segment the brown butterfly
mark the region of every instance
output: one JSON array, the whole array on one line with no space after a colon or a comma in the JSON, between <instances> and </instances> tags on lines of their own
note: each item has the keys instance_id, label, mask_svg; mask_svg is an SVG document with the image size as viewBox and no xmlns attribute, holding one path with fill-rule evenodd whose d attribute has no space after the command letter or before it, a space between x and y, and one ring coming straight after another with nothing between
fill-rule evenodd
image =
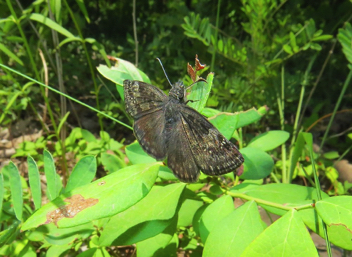
<instances>
[{"instance_id":1,"label":"brown butterfly","mask_svg":"<svg viewBox=\"0 0 352 257\"><path fill-rule=\"evenodd\" d=\"M124 87L125 107L128 114L133 118L134 122L133 126L135 135L140 145L146 153L158 160L168 159L168 165L178 179L184 182L197 182L200 172L200 170L207 175L220 175L233 171L237 168L244 162L244 158L233 143L228 140L202 115L192 108L187 105L186 89L181 81L173 84L168 96L160 89L150 84L139 81L124 80Z\"/></svg>"}]
</instances>

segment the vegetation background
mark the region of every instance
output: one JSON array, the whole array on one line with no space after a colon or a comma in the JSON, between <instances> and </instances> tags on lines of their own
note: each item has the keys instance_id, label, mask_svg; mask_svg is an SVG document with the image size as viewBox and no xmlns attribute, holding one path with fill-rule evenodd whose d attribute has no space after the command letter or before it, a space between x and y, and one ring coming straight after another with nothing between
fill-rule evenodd
<instances>
[{"instance_id":1,"label":"vegetation background","mask_svg":"<svg viewBox=\"0 0 352 257\"><path fill-rule=\"evenodd\" d=\"M102 255L135 254L135 246L115 247L127 241L99 244L93 239L99 237L100 230L90 230L73 243L67 239L72 231L65 233L60 242L48 239L47 235L57 233L52 230L36 231L41 237L20 232L21 224L18 220L24 221L42 206L39 199L34 207L32 200L33 194L26 185L30 163L42 170L46 156L54 162L62 183L59 191L41 201L50 201L67 189L71 171L78 160L87 155L97 156L96 179L134 164L126 146L134 141L133 133L127 126L133 124L125 112L120 88L124 74L143 71L149 78L151 83L167 91L170 87L155 57L160 57L172 83L181 80L191 83L187 73L187 62L192 64L196 53L201 62L207 64L203 77L211 71L215 73L209 96L202 114L209 116L223 112L245 112L255 107L261 118L251 120L246 126L236 128L230 135L239 141L240 148L250 146L262 133L266 136L261 150L268 152L273 163L260 177L248 178L260 184L281 183L316 187L320 180L322 191L331 196L351 195L352 181L352 140L352 89L350 85L352 62L352 5L351 1L290 1L286 0L220 1L203 0L167 1L156 0L144 1L42 1L22 1L0 0L0 134L1 142L0 168L4 168L0 188L2 207L0 242L0 252L6 255L40 253L52 249L46 254L55 256L69 252L82 251L82 245ZM205 240L185 222L186 226L177 226L177 253L195 256L202 252ZM228 178L232 182L210 180L204 183L199 188L187 189L198 194L191 197L208 204L216 200L218 195L246 179ZM23 194L20 217L13 204L14 185L7 165L11 159L18 167ZM103 65L110 69L115 63L116 57L121 64L126 60L136 65L120 72L117 82L96 67ZM70 96L70 100L32 81L28 77L54 88ZM99 114L74 101L74 98L101 111ZM214 188L206 197L198 195L200 191L207 191L210 184ZM311 145L302 138L309 132L313 139ZM336 242L341 252L352 249ZM201 205L197 203L193 213L192 218ZM319 176L318 183L314 175L316 169ZM50 190L50 179L46 177L47 185ZM107 115L121 123L111 121ZM266 133L273 131L271 139ZM33 158L26 162L28 154ZM309 148L315 149L310 156ZM259 166L265 166L259 159ZM44 148L53 153L53 157Z\"/></svg>"}]
</instances>

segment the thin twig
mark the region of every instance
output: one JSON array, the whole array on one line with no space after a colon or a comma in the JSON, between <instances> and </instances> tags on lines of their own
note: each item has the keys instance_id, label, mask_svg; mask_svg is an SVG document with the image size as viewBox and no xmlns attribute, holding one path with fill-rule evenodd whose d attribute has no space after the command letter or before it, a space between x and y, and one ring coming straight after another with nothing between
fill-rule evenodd
<instances>
[{"instance_id":1,"label":"thin twig","mask_svg":"<svg viewBox=\"0 0 352 257\"><path fill-rule=\"evenodd\" d=\"M300 121L299 119L299 124L301 124L306 110L310 100L320 80L328 62L330 58L333 53L337 40L335 40L335 41L327 56L320 72L308 97L306 101L305 105L301 114Z\"/></svg>"},{"instance_id":2,"label":"thin twig","mask_svg":"<svg viewBox=\"0 0 352 257\"><path fill-rule=\"evenodd\" d=\"M135 66L138 67L138 40L137 35L136 18L136 0L133 0L133 10L132 14L133 20L133 28L135 44Z\"/></svg>"}]
</instances>

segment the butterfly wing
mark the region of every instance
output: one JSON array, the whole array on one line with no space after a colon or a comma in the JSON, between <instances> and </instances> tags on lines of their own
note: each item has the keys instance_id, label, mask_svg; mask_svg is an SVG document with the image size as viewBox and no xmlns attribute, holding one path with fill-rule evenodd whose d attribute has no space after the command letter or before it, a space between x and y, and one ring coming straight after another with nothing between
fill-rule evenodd
<instances>
[{"instance_id":1,"label":"butterfly wing","mask_svg":"<svg viewBox=\"0 0 352 257\"><path fill-rule=\"evenodd\" d=\"M225 138L205 117L189 106L183 105L181 113L182 117L183 127L188 140L188 144L191 150L198 167L207 175L219 175L227 173L234 170L240 166L244 161L243 157L235 145Z\"/></svg>"},{"instance_id":2,"label":"butterfly wing","mask_svg":"<svg viewBox=\"0 0 352 257\"><path fill-rule=\"evenodd\" d=\"M166 147L164 133L165 122L164 107L168 100L168 97L158 88L152 85L138 81L124 80L124 91L126 111L134 120L134 132L137 139L144 151L158 160L162 160L166 158Z\"/></svg>"},{"instance_id":3,"label":"butterfly wing","mask_svg":"<svg viewBox=\"0 0 352 257\"><path fill-rule=\"evenodd\" d=\"M134 81L126 80L123 82L124 88L124 92L126 111L131 117L135 120L145 115L161 110L162 108L168 100L168 96L164 94L162 90L150 84L144 82L138 81Z\"/></svg>"},{"instance_id":4,"label":"butterfly wing","mask_svg":"<svg viewBox=\"0 0 352 257\"><path fill-rule=\"evenodd\" d=\"M199 169L193 157L192 151L188 142L187 136L183 127L183 119L179 108L182 105L169 103L165 114L166 120L166 125L165 129L166 133L166 141L168 161L168 165L175 175L179 179L184 182L197 182L199 175Z\"/></svg>"}]
</instances>

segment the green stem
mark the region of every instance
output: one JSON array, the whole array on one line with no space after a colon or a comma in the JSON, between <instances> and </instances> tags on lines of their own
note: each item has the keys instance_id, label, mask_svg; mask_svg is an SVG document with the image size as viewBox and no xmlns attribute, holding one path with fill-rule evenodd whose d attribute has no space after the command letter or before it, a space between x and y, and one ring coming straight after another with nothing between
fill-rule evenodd
<instances>
[{"instance_id":1,"label":"green stem","mask_svg":"<svg viewBox=\"0 0 352 257\"><path fill-rule=\"evenodd\" d=\"M345 82L340 94L340 95L336 104L333 112L326 130L323 137L320 147L320 149L321 151L323 147L327 136L330 128L334 119L336 113L339 107L346 90L350 82L352 75L352 70L350 70L350 71Z\"/></svg>"},{"instance_id":2,"label":"green stem","mask_svg":"<svg viewBox=\"0 0 352 257\"><path fill-rule=\"evenodd\" d=\"M82 40L82 45L84 49L86 57L90 71L94 87L95 91L96 101L96 105L97 109L100 109L99 95L99 91L98 86L96 80L95 74L95 70L93 67L92 63L86 44L85 39L79 25L78 24L72 11L66 0L64 2L66 7L70 14L71 18L75 25L75 27L79 35ZM103 126L102 117L98 115L99 125L100 123L100 128L103 132Z\"/></svg>"},{"instance_id":3,"label":"green stem","mask_svg":"<svg viewBox=\"0 0 352 257\"><path fill-rule=\"evenodd\" d=\"M216 25L214 37L215 41L214 41L212 57L210 69L212 71L214 71L215 59L216 52L217 50L218 36L219 18L220 14L220 10L221 0L218 0L217 12L216 21Z\"/></svg>"},{"instance_id":4,"label":"green stem","mask_svg":"<svg viewBox=\"0 0 352 257\"><path fill-rule=\"evenodd\" d=\"M298 206L293 207L289 207L285 205L272 202L246 195L247 194L239 193L235 193L230 191L226 191L225 194L227 194L235 198L240 198L249 201L254 201L259 204L263 204L268 206L273 207L284 210L289 211L293 209L298 211L299 210L311 208L314 208L314 204L313 203L300 205Z\"/></svg>"},{"instance_id":5,"label":"green stem","mask_svg":"<svg viewBox=\"0 0 352 257\"><path fill-rule=\"evenodd\" d=\"M30 60L31 65L35 74L36 79L40 81L40 76L38 71L30 48L27 39L23 30L21 26L21 24L14 10L10 0L6 0L7 4L14 19L15 24L16 24L19 31L23 40L26 51ZM50 106L49 101L45 94L44 89L43 87L40 87L41 93L43 97L46 104L51 122L53 127L55 131L57 130L57 126ZM40 121L41 121L43 127L45 130L45 124L41 120L41 119L32 104L30 102L30 105L35 112L38 116Z\"/></svg>"},{"instance_id":6,"label":"green stem","mask_svg":"<svg viewBox=\"0 0 352 257\"><path fill-rule=\"evenodd\" d=\"M311 60L308 65L307 69L305 73L304 79L302 83L301 91L299 101L294 124L293 128L293 132L291 144L289 159L289 163L291 164L293 153L295 143L297 135L298 129L298 123L300 116L303 100L304 96L305 88L308 83L308 76L312 67L313 64L318 54L319 53L316 53ZM288 178L288 182L291 183L292 179L293 172L294 168L292 167L290 167L290 173Z\"/></svg>"}]
</instances>

